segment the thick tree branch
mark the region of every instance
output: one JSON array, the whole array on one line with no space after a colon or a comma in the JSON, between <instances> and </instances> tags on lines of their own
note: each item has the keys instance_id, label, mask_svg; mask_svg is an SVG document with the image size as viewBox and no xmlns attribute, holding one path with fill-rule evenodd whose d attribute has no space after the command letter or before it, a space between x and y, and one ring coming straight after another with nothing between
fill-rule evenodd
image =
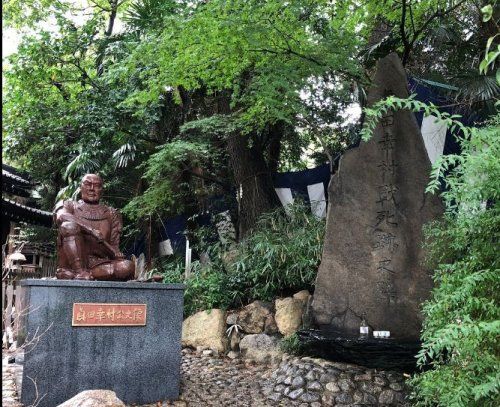
<instances>
[{"instance_id":1,"label":"thick tree branch","mask_svg":"<svg viewBox=\"0 0 500 407\"><path fill-rule=\"evenodd\" d=\"M110 4L108 25L106 30L104 34L105 39L98 48L98 55L96 59L96 66L97 76L101 76L104 71L103 63L105 51L107 47L108 43L108 39L111 37L113 30L118 8L123 2L119 3L118 0L111 0L109 4Z\"/></svg>"},{"instance_id":2,"label":"thick tree branch","mask_svg":"<svg viewBox=\"0 0 500 407\"><path fill-rule=\"evenodd\" d=\"M68 101L69 99L69 95L68 93L61 82L50 80L50 84L54 86L58 89L62 96L65 101Z\"/></svg>"},{"instance_id":3,"label":"thick tree branch","mask_svg":"<svg viewBox=\"0 0 500 407\"><path fill-rule=\"evenodd\" d=\"M402 9L400 25L400 33L404 48L402 60L403 65L406 65L411 49L411 45L408 40L405 27L406 23L406 9L407 5L406 0L402 0Z\"/></svg>"},{"instance_id":4,"label":"thick tree branch","mask_svg":"<svg viewBox=\"0 0 500 407\"><path fill-rule=\"evenodd\" d=\"M441 18L451 13L466 2L466 0L462 0L451 7L443 11L438 9L431 14L418 30L415 29L411 7L411 4L407 4L407 0L402 0L401 18L400 27L400 33L404 48L402 60L403 66L407 63L411 52L415 43L419 38L420 36L436 18ZM409 6L409 9L413 33L410 40L405 29L407 7Z\"/></svg>"},{"instance_id":5,"label":"thick tree branch","mask_svg":"<svg viewBox=\"0 0 500 407\"><path fill-rule=\"evenodd\" d=\"M230 191L232 186L226 183L225 183L218 179L214 177L201 174L200 174L189 169L185 169L185 172L195 177L208 181L215 183L223 187L225 190Z\"/></svg>"},{"instance_id":6,"label":"thick tree branch","mask_svg":"<svg viewBox=\"0 0 500 407\"><path fill-rule=\"evenodd\" d=\"M293 55L306 60L315 64L322 67L328 67L328 64L322 62L312 57L307 56L297 52L291 49L275 50L270 49L266 48L255 48L253 49L247 49L252 52L257 52L270 53L276 55ZM334 69L332 68L335 73L343 75L348 78L353 79L359 80L361 78L358 76L353 74L342 69Z\"/></svg>"},{"instance_id":7,"label":"thick tree branch","mask_svg":"<svg viewBox=\"0 0 500 407\"><path fill-rule=\"evenodd\" d=\"M414 32L413 37L410 43L412 47L418 38L434 19L438 17L443 17L454 11L456 9L462 5L467 1L463 0L458 2L458 3L446 10L445 11L437 10L430 16L418 30Z\"/></svg>"}]
</instances>

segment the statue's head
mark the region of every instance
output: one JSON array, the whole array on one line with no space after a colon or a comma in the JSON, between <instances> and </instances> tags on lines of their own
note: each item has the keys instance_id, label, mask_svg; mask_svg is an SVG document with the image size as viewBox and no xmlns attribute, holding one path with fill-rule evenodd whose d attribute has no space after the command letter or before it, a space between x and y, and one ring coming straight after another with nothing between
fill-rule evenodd
<instances>
[{"instance_id":1,"label":"statue's head","mask_svg":"<svg viewBox=\"0 0 500 407\"><path fill-rule=\"evenodd\" d=\"M97 204L100 200L102 195L103 188L103 184L102 180L100 176L96 174L87 174L83 176L80 187L82 200L87 203L93 204Z\"/></svg>"}]
</instances>

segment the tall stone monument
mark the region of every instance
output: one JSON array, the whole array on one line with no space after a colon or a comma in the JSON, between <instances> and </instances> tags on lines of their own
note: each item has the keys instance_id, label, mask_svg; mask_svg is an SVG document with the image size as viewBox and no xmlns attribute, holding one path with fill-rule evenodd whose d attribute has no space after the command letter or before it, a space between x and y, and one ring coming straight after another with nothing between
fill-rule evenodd
<instances>
[{"instance_id":1,"label":"tall stone monument","mask_svg":"<svg viewBox=\"0 0 500 407\"><path fill-rule=\"evenodd\" d=\"M421 327L420 305L428 297L432 286L431 273L423 267L422 225L442 215L443 208L439 198L424 192L429 180L431 165L414 114L408 111L397 111L382 118L371 139L348 151L342 157L338 172L332 177L329 187L329 207L322 259L317 278L312 309L316 323L323 329L327 328L347 334L358 334L363 318L372 330L390 331L393 338L403 340L413 340L418 338ZM404 69L397 55L392 54L379 61L372 86L368 94L369 106L390 94L403 98L408 97L407 80Z\"/></svg>"}]
</instances>

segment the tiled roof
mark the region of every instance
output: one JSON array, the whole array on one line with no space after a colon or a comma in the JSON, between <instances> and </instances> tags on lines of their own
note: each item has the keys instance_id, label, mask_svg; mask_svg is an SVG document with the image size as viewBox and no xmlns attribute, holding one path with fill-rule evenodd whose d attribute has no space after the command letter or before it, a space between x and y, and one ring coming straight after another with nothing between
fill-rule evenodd
<instances>
[{"instance_id":1,"label":"tiled roof","mask_svg":"<svg viewBox=\"0 0 500 407\"><path fill-rule=\"evenodd\" d=\"M20 204L8 199L2 197L2 216L13 221L24 221L31 224L35 224L50 227L52 226L52 213Z\"/></svg>"}]
</instances>

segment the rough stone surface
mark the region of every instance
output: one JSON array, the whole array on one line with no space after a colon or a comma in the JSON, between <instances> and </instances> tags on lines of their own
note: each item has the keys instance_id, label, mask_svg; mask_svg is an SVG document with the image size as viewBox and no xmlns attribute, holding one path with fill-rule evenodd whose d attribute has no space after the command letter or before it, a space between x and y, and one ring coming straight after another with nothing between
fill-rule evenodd
<instances>
[{"instance_id":1,"label":"rough stone surface","mask_svg":"<svg viewBox=\"0 0 500 407\"><path fill-rule=\"evenodd\" d=\"M293 295L293 298L297 299L303 302L304 305L306 305L311 295L308 290L303 290L298 292Z\"/></svg>"},{"instance_id":2,"label":"rough stone surface","mask_svg":"<svg viewBox=\"0 0 500 407\"><path fill-rule=\"evenodd\" d=\"M298 399L304 392L304 390L305 389L299 388L292 391L288 394L288 397L293 400L294 400Z\"/></svg>"},{"instance_id":3,"label":"rough stone surface","mask_svg":"<svg viewBox=\"0 0 500 407\"><path fill-rule=\"evenodd\" d=\"M307 389L311 391L318 391L322 390L322 387L320 383L316 381L312 381L314 382L309 382L308 386L307 384Z\"/></svg>"},{"instance_id":4,"label":"rough stone surface","mask_svg":"<svg viewBox=\"0 0 500 407\"><path fill-rule=\"evenodd\" d=\"M226 323L225 312L219 309L211 309L213 310L199 312L185 319L182 325L182 345L185 346L195 347L200 346L216 349L221 353L225 351L228 345L225 332L226 328Z\"/></svg>"},{"instance_id":5,"label":"rough stone surface","mask_svg":"<svg viewBox=\"0 0 500 407\"><path fill-rule=\"evenodd\" d=\"M301 395L300 399L305 402L310 403L318 401L320 398L319 394L310 392L306 392Z\"/></svg>"},{"instance_id":6,"label":"rough stone surface","mask_svg":"<svg viewBox=\"0 0 500 407\"><path fill-rule=\"evenodd\" d=\"M183 286L155 283L53 280L24 280L20 282L22 303L21 308L30 310L21 321L21 328L18 338L19 344L26 347L22 384L21 401L26 406L32 405L38 398L37 407L54 407L87 389L100 389L113 390L124 403L145 403L166 398L176 398L179 393L181 353L181 336L183 301ZM146 324L142 326L124 326L72 327L73 303L105 303L146 304Z\"/></svg>"},{"instance_id":7,"label":"rough stone surface","mask_svg":"<svg viewBox=\"0 0 500 407\"><path fill-rule=\"evenodd\" d=\"M133 407L176 407L235 406L240 407L291 406L308 407L360 405L373 406L411 406L405 399L406 391L395 391L389 388L390 384L400 384L404 387L403 376L388 371L374 370L348 364L331 362L322 359L302 358L284 354L278 364L257 364L240 358L232 360L221 355L204 355L202 350L198 351L187 348L182 350L180 400L158 400L157 402ZM16 390L17 382L12 379L22 373L22 365L7 363L8 354L3 357L3 404L9 407L20 407ZM338 382L342 379L346 380L361 374L365 374L373 378L390 376L393 381L382 386L362 387L362 384L372 382L354 381L355 388L345 392L340 389ZM297 377L305 377L304 386L294 390L282 383L287 377L289 371L292 380ZM326 384L309 380L309 373L329 374L334 380ZM335 392L330 391L332 385L336 385ZM379 399L388 403L379 405ZM342 402L336 401L337 396Z\"/></svg>"},{"instance_id":8,"label":"rough stone surface","mask_svg":"<svg viewBox=\"0 0 500 407\"><path fill-rule=\"evenodd\" d=\"M335 399L338 403L343 404L348 404L353 402L353 398L349 393L343 392L338 394L337 394Z\"/></svg>"},{"instance_id":9,"label":"rough stone surface","mask_svg":"<svg viewBox=\"0 0 500 407\"><path fill-rule=\"evenodd\" d=\"M395 396L395 392L392 390L385 390L381 392L379 396L379 403L382 404L391 404L394 402Z\"/></svg>"},{"instance_id":10,"label":"rough stone surface","mask_svg":"<svg viewBox=\"0 0 500 407\"><path fill-rule=\"evenodd\" d=\"M275 320L280 333L286 336L288 336L296 332L301 327L302 321L302 315L305 305L301 300L290 297L282 299L276 299L275 304L276 313L275 314Z\"/></svg>"},{"instance_id":11,"label":"rough stone surface","mask_svg":"<svg viewBox=\"0 0 500 407\"><path fill-rule=\"evenodd\" d=\"M231 312L233 313L228 313L226 317L226 324L229 325L236 325L238 322L238 313L236 312Z\"/></svg>"},{"instance_id":12,"label":"rough stone surface","mask_svg":"<svg viewBox=\"0 0 500 407\"><path fill-rule=\"evenodd\" d=\"M272 304L267 302L259 301L255 301L241 309L238 315L238 323L245 333L254 334L262 333L265 327L265 323L268 316L272 316Z\"/></svg>"},{"instance_id":13,"label":"rough stone surface","mask_svg":"<svg viewBox=\"0 0 500 407\"><path fill-rule=\"evenodd\" d=\"M335 393L340 392L340 388L337 384L336 382L330 382L326 384L325 388L329 391L333 393Z\"/></svg>"},{"instance_id":14,"label":"rough stone surface","mask_svg":"<svg viewBox=\"0 0 500 407\"><path fill-rule=\"evenodd\" d=\"M231 359L235 359L239 357L240 356L239 352L234 351L230 351L229 353L228 351L227 357Z\"/></svg>"},{"instance_id":15,"label":"rough stone surface","mask_svg":"<svg viewBox=\"0 0 500 407\"><path fill-rule=\"evenodd\" d=\"M266 317L264 328L264 332L267 334L271 335L276 334L279 332L274 316L271 314Z\"/></svg>"},{"instance_id":16,"label":"rough stone surface","mask_svg":"<svg viewBox=\"0 0 500 407\"><path fill-rule=\"evenodd\" d=\"M229 342L230 349L234 351L239 350L239 344L241 340L241 335L237 332L233 330Z\"/></svg>"},{"instance_id":17,"label":"rough stone surface","mask_svg":"<svg viewBox=\"0 0 500 407\"><path fill-rule=\"evenodd\" d=\"M87 390L82 392L61 404L57 407L125 407L125 404L117 397L115 392L108 390Z\"/></svg>"},{"instance_id":18,"label":"rough stone surface","mask_svg":"<svg viewBox=\"0 0 500 407\"><path fill-rule=\"evenodd\" d=\"M294 377L291 383L291 388L294 389L300 388L304 386L306 383L306 381L300 376Z\"/></svg>"},{"instance_id":19,"label":"rough stone surface","mask_svg":"<svg viewBox=\"0 0 500 407\"><path fill-rule=\"evenodd\" d=\"M18 389L19 387L16 382L16 377L22 376L22 366L19 364L8 363L8 359L12 356L9 351L2 351L2 405L5 407L20 407L22 406L19 400L19 394Z\"/></svg>"},{"instance_id":20,"label":"rough stone surface","mask_svg":"<svg viewBox=\"0 0 500 407\"><path fill-rule=\"evenodd\" d=\"M420 304L428 298L432 285L430 273L421 266L424 255L421 247L422 237L422 225L442 215L442 204L437 196L423 193L429 181L431 166L414 114L401 110L382 119L370 140L356 148L347 151L341 159L338 172L332 177L329 187L329 204L324 247L312 305L314 318L319 325L350 334L358 334L362 317L373 330L390 330L392 338L409 340L418 339L421 326ZM403 67L396 54L391 54L379 61L373 87L368 94L369 105L390 94L403 98L408 97L407 80Z\"/></svg>"},{"instance_id":21,"label":"rough stone surface","mask_svg":"<svg viewBox=\"0 0 500 407\"><path fill-rule=\"evenodd\" d=\"M263 363L276 360L281 360L282 354L278 346L279 341L277 338L264 334L251 334L243 337L239 345L242 353L245 358L253 360L260 363Z\"/></svg>"}]
</instances>

